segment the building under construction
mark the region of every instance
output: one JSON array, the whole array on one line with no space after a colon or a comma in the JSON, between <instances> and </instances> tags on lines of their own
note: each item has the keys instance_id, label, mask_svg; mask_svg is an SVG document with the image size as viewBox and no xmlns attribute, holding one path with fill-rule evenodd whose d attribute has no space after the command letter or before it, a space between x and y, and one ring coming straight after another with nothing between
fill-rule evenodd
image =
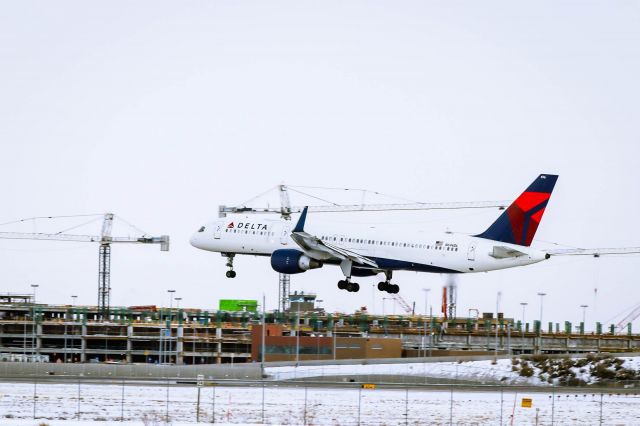
<instances>
[{"instance_id":1,"label":"building under construction","mask_svg":"<svg viewBox=\"0 0 640 426\"><path fill-rule=\"evenodd\" d=\"M442 317L369 315L365 309L349 315L327 313L314 307L307 298L296 296L304 305L292 304L294 308L284 312L269 312L263 316L257 311L222 311L142 306L112 308L108 320L103 319L98 306L49 305L32 303L31 295L6 295L0 297L0 358L5 361L154 363L199 364L239 363L261 360L264 345L265 361L315 359L386 358L485 353L571 353L640 351L640 335L633 334L630 328L623 334L615 334L613 326L603 330L599 325L595 333L587 334L581 324L576 331L571 323L550 323L543 327L536 321L531 326L500 315L485 314L481 317L448 319ZM264 321L267 326L264 333L259 325Z\"/></svg>"}]
</instances>

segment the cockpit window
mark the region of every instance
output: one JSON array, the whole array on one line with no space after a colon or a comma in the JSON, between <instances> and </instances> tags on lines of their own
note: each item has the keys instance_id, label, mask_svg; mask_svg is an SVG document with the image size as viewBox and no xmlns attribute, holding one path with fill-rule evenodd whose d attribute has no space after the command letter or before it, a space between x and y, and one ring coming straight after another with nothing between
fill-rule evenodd
<instances>
[{"instance_id":1,"label":"cockpit window","mask_svg":"<svg viewBox=\"0 0 640 426\"><path fill-rule=\"evenodd\" d=\"M205 226L203 226L197 231L200 232L204 232L205 230Z\"/></svg>"}]
</instances>

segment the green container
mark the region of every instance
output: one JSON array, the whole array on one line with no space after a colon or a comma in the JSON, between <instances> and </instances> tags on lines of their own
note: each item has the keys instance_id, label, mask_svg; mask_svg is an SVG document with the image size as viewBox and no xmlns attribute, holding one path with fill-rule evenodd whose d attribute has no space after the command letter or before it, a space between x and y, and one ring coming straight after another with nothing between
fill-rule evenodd
<instances>
[{"instance_id":1,"label":"green container","mask_svg":"<svg viewBox=\"0 0 640 426\"><path fill-rule=\"evenodd\" d=\"M219 302L219 310L225 311L236 312L240 312L244 311L249 312L256 312L258 304L257 300L230 299L221 299Z\"/></svg>"},{"instance_id":2,"label":"green container","mask_svg":"<svg viewBox=\"0 0 640 426\"><path fill-rule=\"evenodd\" d=\"M601 335L602 333L602 324L599 322L597 322L596 325L596 333L597 335Z\"/></svg>"}]
</instances>

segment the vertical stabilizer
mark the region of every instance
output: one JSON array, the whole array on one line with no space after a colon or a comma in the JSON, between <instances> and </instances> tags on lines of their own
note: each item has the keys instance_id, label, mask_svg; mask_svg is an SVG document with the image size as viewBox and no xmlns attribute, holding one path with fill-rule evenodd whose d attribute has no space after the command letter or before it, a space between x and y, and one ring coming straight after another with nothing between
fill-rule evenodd
<instances>
[{"instance_id":1,"label":"vertical stabilizer","mask_svg":"<svg viewBox=\"0 0 640 426\"><path fill-rule=\"evenodd\" d=\"M541 174L507 209L488 229L476 237L525 246L530 246L543 215L559 175Z\"/></svg>"}]
</instances>

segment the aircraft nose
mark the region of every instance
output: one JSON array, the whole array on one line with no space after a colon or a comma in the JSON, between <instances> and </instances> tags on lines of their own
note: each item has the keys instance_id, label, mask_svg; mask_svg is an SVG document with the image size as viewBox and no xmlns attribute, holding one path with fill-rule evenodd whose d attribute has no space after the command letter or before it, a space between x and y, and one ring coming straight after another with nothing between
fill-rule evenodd
<instances>
[{"instance_id":1,"label":"aircraft nose","mask_svg":"<svg viewBox=\"0 0 640 426\"><path fill-rule=\"evenodd\" d=\"M191 237L190 240L190 244L194 247L198 248L202 248L201 245L200 239L198 233L194 233Z\"/></svg>"}]
</instances>

